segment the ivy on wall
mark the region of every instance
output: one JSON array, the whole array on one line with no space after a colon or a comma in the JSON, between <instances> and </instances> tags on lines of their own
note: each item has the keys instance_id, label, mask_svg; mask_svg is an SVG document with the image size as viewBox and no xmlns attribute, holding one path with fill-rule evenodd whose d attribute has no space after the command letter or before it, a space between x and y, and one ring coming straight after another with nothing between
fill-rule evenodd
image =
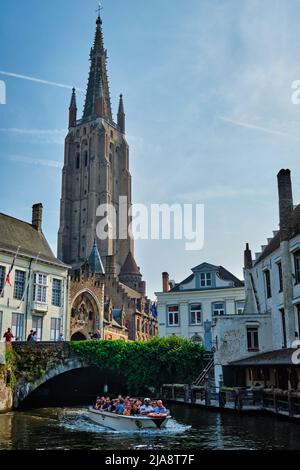
<instances>
[{"instance_id":1,"label":"ivy on wall","mask_svg":"<svg viewBox=\"0 0 300 470\"><path fill-rule=\"evenodd\" d=\"M200 373L203 368L203 360L204 350L202 346L189 340L177 337L170 337L168 338L154 338L145 342L105 341L92 341L72 342L69 346L72 352L89 364L104 370L110 370L113 372L124 375L131 390L137 390L143 387L154 387L158 388L165 383L192 383Z\"/></svg>"}]
</instances>

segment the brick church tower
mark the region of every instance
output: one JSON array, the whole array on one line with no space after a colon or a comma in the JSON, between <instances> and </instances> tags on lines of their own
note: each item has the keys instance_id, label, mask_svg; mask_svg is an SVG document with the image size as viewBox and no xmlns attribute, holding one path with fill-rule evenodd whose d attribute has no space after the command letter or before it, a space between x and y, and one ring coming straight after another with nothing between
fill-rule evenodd
<instances>
[{"instance_id":1,"label":"brick church tower","mask_svg":"<svg viewBox=\"0 0 300 470\"><path fill-rule=\"evenodd\" d=\"M113 120L107 71L107 52L104 46L102 27L102 21L99 14L97 19L95 39L90 55L90 69L87 90L82 118L78 121L77 116L76 91L73 89L69 111L69 131L65 141L65 156L62 177L62 190L59 233L58 234L58 257L75 269L79 268L90 255L95 240L105 267L106 273L118 276L129 254L134 257L133 239L119 239L119 196L127 196L127 211L131 206L131 176L129 170L129 149L125 137L125 116L123 98L121 94L116 122ZM96 228L101 219L96 214L98 206L107 203L111 204L115 207L117 216L114 229L117 235L117 240L100 240L96 234Z\"/></svg>"}]
</instances>

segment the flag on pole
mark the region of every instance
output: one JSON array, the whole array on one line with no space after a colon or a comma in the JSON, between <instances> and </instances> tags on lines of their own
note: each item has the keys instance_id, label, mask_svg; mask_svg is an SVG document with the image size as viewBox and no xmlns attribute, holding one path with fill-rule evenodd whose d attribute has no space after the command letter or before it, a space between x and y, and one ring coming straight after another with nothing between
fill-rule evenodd
<instances>
[{"instance_id":1,"label":"flag on pole","mask_svg":"<svg viewBox=\"0 0 300 470\"><path fill-rule=\"evenodd\" d=\"M10 277L14 267L19 251L21 247L19 246L15 255L14 256L13 260L7 275L5 279L5 284L4 282L2 290L0 296L1 298L3 295L5 285L7 285L11 286L11 281Z\"/></svg>"},{"instance_id":2,"label":"flag on pole","mask_svg":"<svg viewBox=\"0 0 300 470\"><path fill-rule=\"evenodd\" d=\"M153 317L156 318L158 317L157 306L157 304L155 303L153 303L150 310L152 314Z\"/></svg>"}]
</instances>

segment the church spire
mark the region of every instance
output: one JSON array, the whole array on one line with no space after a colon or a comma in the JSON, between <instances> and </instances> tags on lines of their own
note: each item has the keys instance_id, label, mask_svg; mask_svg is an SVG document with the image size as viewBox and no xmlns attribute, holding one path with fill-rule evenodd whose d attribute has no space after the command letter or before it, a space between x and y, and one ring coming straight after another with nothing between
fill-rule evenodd
<instances>
[{"instance_id":1,"label":"church spire","mask_svg":"<svg viewBox=\"0 0 300 470\"><path fill-rule=\"evenodd\" d=\"M107 52L104 46L102 27L102 22L99 11L99 15L96 22L96 31L93 48L91 49L90 58L91 63L85 102L83 115L83 119L90 119L100 117L112 122L112 116L110 96L107 72Z\"/></svg>"},{"instance_id":2,"label":"church spire","mask_svg":"<svg viewBox=\"0 0 300 470\"><path fill-rule=\"evenodd\" d=\"M118 113L117 119L118 117L118 125L122 133L125 134L125 115L123 99L123 95L121 93L120 97Z\"/></svg>"},{"instance_id":3,"label":"church spire","mask_svg":"<svg viewBox=\"0 0 300 470\"><path fill-rule=\"evenodd\" d=\"M76 92L75 88L73 88L72 93L70 105L69 110L69 128L74 127L76 126L77 118L77 109L76 96Z\"/></svg>"}]
</instances>

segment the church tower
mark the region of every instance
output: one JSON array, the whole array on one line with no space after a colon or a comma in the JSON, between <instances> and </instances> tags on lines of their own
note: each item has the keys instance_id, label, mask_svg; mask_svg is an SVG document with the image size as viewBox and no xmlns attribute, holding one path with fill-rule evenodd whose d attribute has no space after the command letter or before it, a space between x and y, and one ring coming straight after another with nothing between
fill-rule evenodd
<instances>
[{"instance_id":1,"label":"church tower","mask_svg":"<svg viewBox=\"0 0 300 470\"><path fill-rule=\"evenodd\" d=\"M75 269L79 268L86 260L92 251L95 238L102 259L108 272L118 275L129 255L134 256L133 239L119 239L119 197L127 196L127 214L131 204L131 176L129 170L129 150L125 135L125 116L123 96L120 96L119 106L116 123L113 119L107 71L107 52L104 46L101 18L99 14L96 23L96 32L93 46L90 53L90 69L82 119L78 120L77 114L76 92L73 88L69 110L69 131L65 141L65 152L64 165L62 173L62 189L60 219L60 226L58 236L58 257ZM113 231L116 235L116 239L100 240L97 236L96 226L102 219L96 215L98 206L102 204L112 204L115 208L117 217L114 223ZM127 216L127 228L129 221Z\"/></svg>"}]
</instances>

